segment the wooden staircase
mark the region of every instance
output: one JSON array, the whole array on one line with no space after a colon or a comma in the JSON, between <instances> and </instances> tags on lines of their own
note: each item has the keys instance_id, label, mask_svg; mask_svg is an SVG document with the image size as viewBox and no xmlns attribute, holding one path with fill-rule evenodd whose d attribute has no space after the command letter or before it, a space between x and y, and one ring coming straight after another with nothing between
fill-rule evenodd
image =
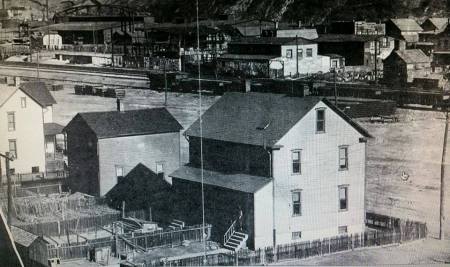
<instances>
[{"instance_id":1,"label":"wooden staircase","mask_svg":"<svg viewBox=\"0 0 450 267\"><path fill-rule=\"evenodd\" d=\"M230 250L237 251L241 249L246 248L246 242L248 238L247 234L241 232L237 232L235 228L236 222L235 220L224 235L224 246L225 248Z\"/></svg>"}]
</instances>

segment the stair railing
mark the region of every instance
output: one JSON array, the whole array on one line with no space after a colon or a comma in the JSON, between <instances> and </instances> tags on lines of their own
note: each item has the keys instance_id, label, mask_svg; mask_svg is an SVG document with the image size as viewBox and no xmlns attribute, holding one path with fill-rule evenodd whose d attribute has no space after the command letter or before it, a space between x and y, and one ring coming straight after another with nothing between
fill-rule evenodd
<instances>
[{"instance_id":1,"label":"stair railing","mask_svg":"<svg viewBox=\"0 0 450 267\"><path fill-rule=\"evenodd\" d=\"M235 227L236 221L235 219L228 229L224 235L224 242L223 244L225 245L234 233L235 231Z\"/></svg>"}]
</instances>

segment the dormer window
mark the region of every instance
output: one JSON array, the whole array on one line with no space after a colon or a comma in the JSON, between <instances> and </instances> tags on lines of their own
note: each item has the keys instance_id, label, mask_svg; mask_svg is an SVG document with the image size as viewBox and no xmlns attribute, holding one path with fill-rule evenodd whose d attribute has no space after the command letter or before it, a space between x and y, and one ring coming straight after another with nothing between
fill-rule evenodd
<instances>
[{"instance_id":1,"label":"dormer window","mask_svg":"<svg viewBox=\"0 0 450 267\"><path fill-rule=\"evenodd\" d=\"M316 132L319 133L324 133L325 131L325 109L321 108L316 110Z\"/></svg>"}]
</instances>

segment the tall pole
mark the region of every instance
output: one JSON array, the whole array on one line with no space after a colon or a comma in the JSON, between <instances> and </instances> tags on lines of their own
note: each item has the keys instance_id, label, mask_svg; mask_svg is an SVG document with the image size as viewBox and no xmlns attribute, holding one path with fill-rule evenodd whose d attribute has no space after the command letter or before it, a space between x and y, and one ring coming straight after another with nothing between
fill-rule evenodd
<instances>
[{"instance_id":1,"label":"tall pole","mask_svg":"<svg viewBox=\"0 0 450 267\"><path fill-rule=\"evenodd\" d=\"M374 63L375 81L376 85L378 85L378 75L377 64L378 44L378 38L376 38L374 42L375 44L374 43L375 48Z\"/></svg>"},{"instance_id":2,"label":"tall pole","mask_svg":"<svg viewBox=\"0 0 450 267\"><path fill-rule=\"evenodd\" d=\"M7 222L8 226L11 226L12 210L12 191L11 182L10 167L10 163L9 152L6 152L5 155L6 166L7 186L7 209L8 207L7 216Z\"/></svg>"},{"instance_id":3,"label":"tall pole","mask_svg":"<svg viewBox=\"0 0 450 267\"><path fill-rule=\"evenodd\" d=\"M449 117L449 113L447 105L445 108L446 109L445 128L443 146L443 148L441 165L441 169L440 200L440 213L439 234L439 238L440 240L444 240L444 231L443 229L445 221L445 167L446 152L447 144L448 133Z\"/></svg>"},{"instance_id":4,"label":"tall pole","mask_svg":"<svg viewBox=\"0 0 450 267\"><path fill-rule=\"evenodd\" d=\"M298 37L296 34L296 77L300 76L299 75L299 65L298 67L299 61L298 46Z\"/></svg>"},{"instance_id":5,"label":"tall pole","mask_svg":"<svg viewBox=\"0 0 450 267\"><path fill-rule=\"evenodd\" d=\"M337 86L336 82L337 78L337 71L335 68L333 72L334 72L334 97L335 103L334 103L337 108L338 101L337 98Z\"/></svg>"},{"instance_id":6,"label":"tall pole","mask_svg":"<svg viewBox=\"0 0 450 267\"><path fill-rule=\"evenodd\" d=\"M165 88L164 86L165 94L164 106L167 106L167 88L168 90L167 85L167 78L166 63L166 59L164 58L163 57L164 61L164 82Z\"/></svg>"},{"instance_id":7,"label":"tall pole","mask_svg":"<svg viewBox=\"0 0 450 267\"><path fill-rule=\"evenodd\" d=\"M1 158L0 156L0 188L2 188L2 176L3 178L2 173Z\"/></svg>"}]
</instances>

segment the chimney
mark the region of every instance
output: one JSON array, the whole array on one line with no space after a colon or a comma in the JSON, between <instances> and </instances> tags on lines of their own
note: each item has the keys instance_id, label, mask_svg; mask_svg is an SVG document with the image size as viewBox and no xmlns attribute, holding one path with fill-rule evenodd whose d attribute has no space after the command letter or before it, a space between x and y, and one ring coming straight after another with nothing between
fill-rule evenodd
<instances>
[{"instance_id":1,"label":"chimney","mask_svg":"<svg viewBox=\"0 0 450 267\"><path fill-rule=\"evenodd\" d=\"M17 76L13 78L16 80L14 81L16 86L19 86L21 81L20 77Z\"/></svg>"},{"instance_id":2,"label":"chimney","mask_svg":"<svg viewBox=\"0 0 450 267\"><path fill-rule=\"evenodd\" d=\"M300 19L298 22L298 28L301 28L302 26L302 22Z\"/></svg>"},{"instance_id":3,"label":"chimney","mask_svg":"<svg viewBox=\"0 0 450 267\"><path fill-rule=\"evenodd\" d=\"M275 28L277 31L279 27L279 23L277 20L275 23Z\"/></svg>"}]
</instances>

